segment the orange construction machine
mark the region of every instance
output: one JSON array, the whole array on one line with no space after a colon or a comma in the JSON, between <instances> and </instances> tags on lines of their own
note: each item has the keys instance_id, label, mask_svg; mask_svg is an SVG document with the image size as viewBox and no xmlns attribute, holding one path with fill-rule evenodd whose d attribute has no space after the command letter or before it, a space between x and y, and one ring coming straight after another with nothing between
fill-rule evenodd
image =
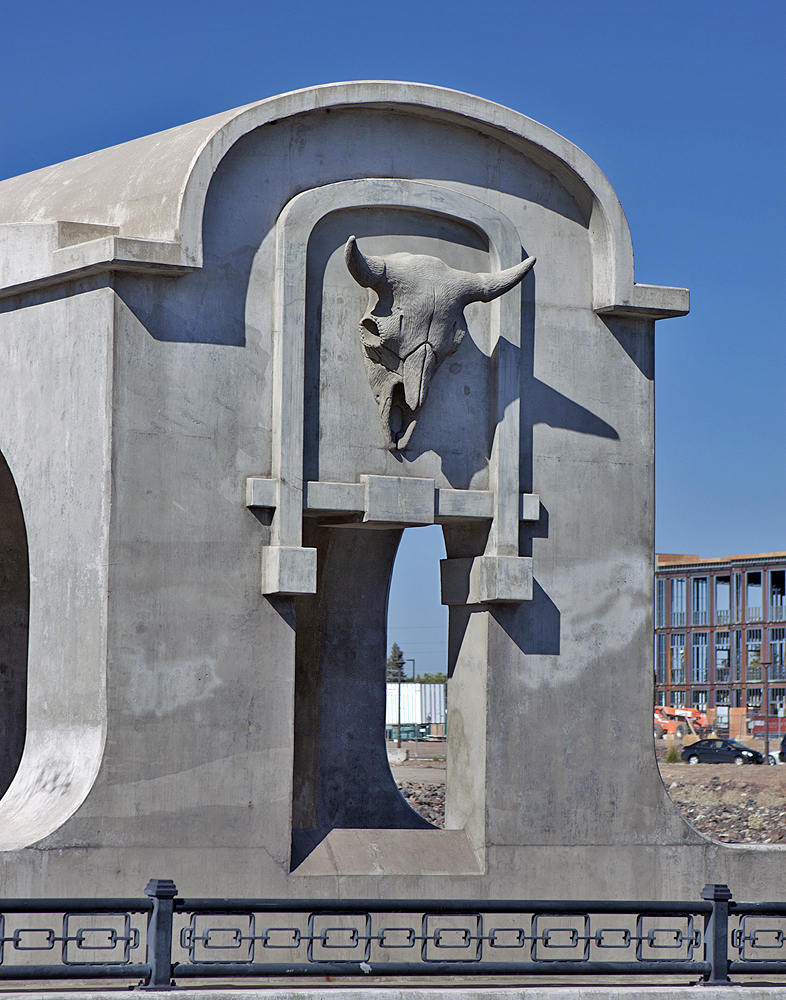
<instances>
[{"instance_id":1,"label":"orange construction machine","mask_svg":"<svg viewBox=\"0 0 786 1000\"><path fill-rule=\"evenodd\" d=\"M711 730L707 715L695 708L676 708L658 705L654 707L654 738L662 738L671 733L678 739L682 739L689 734L698 739L705 737Z\"/></svg>"}]
</instances>

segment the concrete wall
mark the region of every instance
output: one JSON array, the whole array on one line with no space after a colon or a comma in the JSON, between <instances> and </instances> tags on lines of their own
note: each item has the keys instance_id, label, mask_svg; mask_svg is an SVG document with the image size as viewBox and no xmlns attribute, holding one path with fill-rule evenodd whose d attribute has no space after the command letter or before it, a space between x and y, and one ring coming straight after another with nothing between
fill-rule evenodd
<instances>
[{"instance_id":1,"label":"concrete wall","mask_svg":"<svg viewBox=\"0 0 786 1000\"><path fill-rule=\"evenodd\" d=\"M679 817L660 782L651 745L654 319L688 309L683 291L633 285L629 237L621 210L597 167L566 141L513 112L434 88L368 84L294 94L129 145L123 169L109 152L0 184L0 215L8 241L34 216L41 238L25 229L26 264L8 272L0 326L0 448L17 487L30 545L30 625L27 744L15 781L0 804L0 870L8 895L136 894L150 876L170 877L189 895L654 896L694 896L706 881L728 881L737 896L768 896L784 887L781 851L711 845ZM429 518L443 524L449 564L531 567L533 592L504 603L451 602L447 830L427 829L395 792L384 749L385 617L390 574L401 529ZM343 266L343 245L352 233L365 253L421 252L471 272L496 270L501 245L539 261L521 285L496 302L467 307L468 336L436 374L408 449L389 452L356 337L367 296ZM61 223L91 221L82 184L93 185L93 230L76 232ZM292 593L266 585L291 558ZM145 173L169 149L167 178ZM137 171L137 201L128 194L121 170ZM75 195L64 205L61 181L72 170ZM264 499L248 507L247 478ZM310 559L316 558L316 593L308 588ZM66 781L47 772L55 753Z\"/></svg>"}]
</instances>

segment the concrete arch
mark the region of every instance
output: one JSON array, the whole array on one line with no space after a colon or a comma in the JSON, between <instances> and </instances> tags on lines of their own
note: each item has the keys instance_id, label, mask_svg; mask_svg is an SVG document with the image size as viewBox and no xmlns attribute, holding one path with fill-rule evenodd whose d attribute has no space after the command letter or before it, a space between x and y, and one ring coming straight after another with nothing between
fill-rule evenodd
<instances>
[{"instance_id":1,"label":"concrete arch","mask_svg":"<svg viewBox=\"0 0 786 1000\"><path fill-rule=\"evenodd\" d=\"M129 258L131 263L188 269L202 265L202 218L208 187L218 165L231 146L250 131L275 121L320 109L360 107L416 112L419 116L469 127L523 152L525 156L555 175L587 213L593 253L593 308L600 313L633 313L656 318L687 313L687 291L634 284L632 243L624 212L609 182L594 162L574 144L525 115L478 97L430 85L380 81L364 81L326 85L294 91L1 182L0 187L0 225L27 222L70 224L84 229L81 233L48 238L53 255L65 247L112 236L120 240L145 241L147 247L114 246L115 256ZM42 271L31 250L27 272Z\"/></svg>"},{"instance_id":2,"label":"concrete arch","mask_svg":"<svg viewBox=\"0 0 786 1000\"><path fill-rule=\"evenodd\" d=\"M106 288L97 288L80 295L70 310L57 314L57 302L44 302L5 316L0 351L5 422L0 430L0 448L10 471L0 470L0 553L15 552L17 622L27 593L19 579L29 572L29 626L25 625L26 698L24 748L4 786L0 806L0 852L27 846L50 834L76 811L94 784L102 759L106 737L108 527L111 504L110 417L112 300ZM80 430L74 434L74 423L63 415L75 414ZM47 447L33 448L30 441L47 441ZM11 516L11 539L7 535L6 512ZM0 575L7 569L0 558ZM16 641L22 643L18 625Z\"/></svg>"}]
</instances>

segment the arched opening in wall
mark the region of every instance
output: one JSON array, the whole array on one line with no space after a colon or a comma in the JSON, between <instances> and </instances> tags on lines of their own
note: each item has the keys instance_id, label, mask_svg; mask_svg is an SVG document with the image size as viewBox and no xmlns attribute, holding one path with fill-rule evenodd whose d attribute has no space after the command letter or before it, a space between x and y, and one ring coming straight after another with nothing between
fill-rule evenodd
<instances>
[{"instance_id":1,"label":"arched opening in wall","mask_svg":"<svg viewBox=\"0 0 786 1000\"><path fill-rule=\"evenodd\" d=\"M0 797L4 794L18 769L24 745L26 728L28 639L29 629L29 570L27 536L22 509L12 472L0 453Z\"/></svg>"},{"instance_id":2,"label":"arched opening in wall","mask_svg":"<svg viewBox=\"0 0 786 1000\"><path fill-rule=\"evenodd\" d=\"M786 807L785 785L775 768L741 766L786 764L781 747L786 738L784 653L786 649L786 630L761 622L761 605L735 603L736 577L724 565L714 578L699 565L698 575L656 579L654 747L661 778L678 812L701 834L724 843L784 844L782 816ZM755 571L754 587L761 587L762 571ZM752 608L754 627L747 627Z\"/></svg>"},{"instance_id":3,"label":"arched opening in wall","mask_svg":"<svg viewBox=\"0 0 786 1000\"><path fill-rule=\"evenodd\" d=\"M442 527L434 526L407 528L403 534L394 565L388 602L385 734L392 774L400 791L412 808L435 826L444 828L446 771L448 618L448 608L441 603L439 562L446 557Z\"/></svg>"},{"instance_id":4,"label":"arched opening in wall","mask_svg":"<svg viewBox=\"0 0 786 1000\"><path fill-rule=\"evenodd\" d=\"M330 523L307 517L304 522L304 545L317 549L317 594L296 597L295 696L291 866L294 870L333 830L427 830L436 825L412 808L399 790L391 772L385 741L386 687L386 655L388 602L394 565L404 529L399 527L376 527L349 521ZM438 558L433 558L433 574L439 575ZM404 566L409 562L406 545ZM417 593L415 582L408 584Z\"/></svg>"}]
</instances>

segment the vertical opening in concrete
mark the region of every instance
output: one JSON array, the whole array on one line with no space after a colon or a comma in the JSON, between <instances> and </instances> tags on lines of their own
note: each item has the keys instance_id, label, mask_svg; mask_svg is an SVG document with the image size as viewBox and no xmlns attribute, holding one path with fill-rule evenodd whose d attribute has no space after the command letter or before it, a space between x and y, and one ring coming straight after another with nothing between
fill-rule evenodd
<instances>
[{"instance_id":1,"label":"vertical opening in concrete","mask_svg":"<svg viewBox=\"0 0 786 1000\"><path fill-rule=\"evenodd\" d=\"M317 549L317 593L296 598L297 633L296 644L292 835L291 868L295 868L334 829L428 829L430 824L406 804L391 775L384 739L386 651L386 624L391 575L403 528L379 528L351 523L328 525L305 520L304 545Z\"/></svg>"},{"instance_id":2,"label":"vertical opening in concrete","mask_svg":"<svg viewBox=\"0 0 786 1000\"><path fill-rule=\"evenodd\" d=\"M12 474L2 454L0 454L0 797L4 794L18 769L24 745L26 726L28 640L29 628L29 570L27 536L22 508Z\"/></svg>"},{"instance_id":3,"label":"vertical opening in concrete","mask_svg":"<svg viewBox=\"0 0 786 1000\"><path fill-rule=\"evenodd\" d=\"M448 610L441 602L439 562L446 556L442 529L435 525L405 529L397 554L391 581L387 620L387 692L385 730L393 777L408 803L424 818L440 827L444 826L447 690Z\"/></svg>"}]
</instances>

